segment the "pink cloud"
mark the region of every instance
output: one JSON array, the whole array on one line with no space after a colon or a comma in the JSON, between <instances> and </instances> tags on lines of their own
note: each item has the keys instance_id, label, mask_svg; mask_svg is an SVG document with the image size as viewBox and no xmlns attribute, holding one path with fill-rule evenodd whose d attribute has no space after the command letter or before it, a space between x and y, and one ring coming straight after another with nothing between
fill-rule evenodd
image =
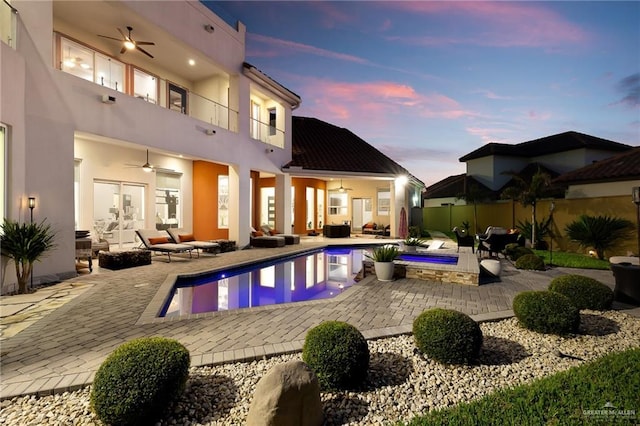
<instances>
[{"instance_id":1,"label":"pink cloud","mask_svg":"<svg viewBox=\"0 0 640 426\"><path fill-rule=\"evenodd\" d=\"M307 4L314 8L315 8L321 21L321 23L324 28L331 29L335 28L337 24L349 23L353 21L353 16L350 14L338 8L331 2L326 2L314 1Z\"/></svg>"},{"instance_id":2,"label":"pink cloud","mask_svg":"<svg viewBox=\"0 0 640 426\"><path fill-rule=\"evenodd\" d=\"M414 88L408 85L385 81L363 82L339 82L310 78L303 78L302 87L299 92L303 94L303 109L307 115L310 111L314 115L328 120L335 119L343 120L357 118L365 118L373 123L380 124L386 123L394 115L403 115L407 117L453 119L476 115L466 110L455 100L439 93L423 94L416 92Z\"/></svg>"},{"instance_id":3,"label":"pink cloud","mask_svg":"<svg viewBox=\"0 0 640 426\"><path fill-rule=\"evenodd\" d=\"M248 35L251 39L260 43L265 44L272 48L277 48L280 53L280 56L286 52L310 54L318 56L364 64L369 62L365 59L355 56L327 50L304 44L257 34L249 33ZM270 52L275 52L275 50L270 50Z\"/></svg>"},{"instance_id":4,"label":"pink cloud","mask_svg":"<svg viewBox=\"0 0 640 426\"><path fill-rule=\"evenodd\" d=\"M558 13L539 3L471 1L432 2L390 2L378 3L382 7L388 7L406 12L430 15L456 14L472 18L475 25L479 27L479 33L467 37L449 36L435 36L404 38L395 38L413 44L433 46L433 45L466 44L505 47L549 47L568 44L572 45L579 44L584 45L591 39L590 34L579 26L566 20Z\"/></svg>"}]
</instances>

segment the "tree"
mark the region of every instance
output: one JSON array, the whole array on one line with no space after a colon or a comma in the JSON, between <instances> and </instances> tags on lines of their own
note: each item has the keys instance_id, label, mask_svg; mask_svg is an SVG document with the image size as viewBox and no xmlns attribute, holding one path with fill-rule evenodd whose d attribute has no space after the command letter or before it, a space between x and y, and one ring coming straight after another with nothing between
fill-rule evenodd
<instances>
[{"instance_id":1,"label":"tree","mask_svg":"<svg viewBox=\"0 0 640 426\"><path fill-rule=\"evenodd\" d=\"M570 239L580 244L581 247L586 248L593 247L596 251L597 255L599 259L604 259L604 252L614 246L617 241L628 236L633 228L633 223L625 219L606 216L595 216L581 215L579 218L565 227L565 231Z\"/></svg>"},{"instance_id":2,"label":"tree","mask_svg":"<svg viewBox=\"0 0 640 426\"><path fill-rule=\"evenodd\" d=\"M532 222L531 243L535 248L536 242L536 206L539 199L546 198L553 195L553 189L551 186L551 175L542 171L538 166L538 170L529 178L518 173L510 171L503 173L512 176L513 180L512 186L506 188L501 194L501 198L506 199L511 199L519 202L525 207L530 205L532 208Z\"/></svg>"},{"instance_id":3,"label":"tree","mask_svg":"<svg viewBox=\"0 0 640 426\"><path fill-rule=\"evenodd\" d=\"M491 195L490 192L485 189L478 184L472 183L466 189L464 193L458 195L456 198L459 199L465 200L465 202L473 205L474 217L474 225L475 233L479 232L478 228L477 213L477 204L490 198Z\"/></svg>"},{"instance_id":4,"label":"tree","mask_svg":"<svg viewBox=\"0 0 640 426\"><path fill-rule=\"evenodd\" d=\"M17 280L18 280L18 293L22 294L27 293L27 285L32 274L34 262L40 259L45 252L55 247L54 241L55 233L49 224L45 224L45 221L38 223L21 224L16 221L12 221L5 218L2 228L2 235L0 235L0 240L1 254L13 260L15 264Z\"/></svg>"}]
</instances>

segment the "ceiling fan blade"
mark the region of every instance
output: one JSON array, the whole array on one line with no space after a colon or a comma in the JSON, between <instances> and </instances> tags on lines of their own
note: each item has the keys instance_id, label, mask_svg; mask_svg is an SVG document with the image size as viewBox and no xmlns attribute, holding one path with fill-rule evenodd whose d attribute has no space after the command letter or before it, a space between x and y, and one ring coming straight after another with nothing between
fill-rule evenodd
<instances>
[{"instance_id":1,"label":"ceiling fan blade","mask_svg":"<svg viewBox=\"0 0 640 426\"><path fill-rule=\"evenodd\" d=\"M117 28L117 29L122 36L121 42L122 41L126 40L128 39L126 35L124 33L120 28Z\"/></svg>"},{"instance_id":2,"label":"ceiling fan blade","mask_svg":"<svg viewBox=\"0 0 640 426\"><path fill-rule=\"evenodd\" d=\"M155 43L154 42L142 41L136 41L135 44L138 45L155 45Z\"/></svg>"},{"instance_id":3,"label":"ceiling fan blade","mask_svg":"<svg viewBox=\"0 0 640 426\"><path fill-rule=\"evenodd\" d=\"M151 58L155 58L152 55L142 48L140 47L136 44L135 48L145 54Z\"/></svg>"},{"instance_id":4,"label":"ceiling fan blade","mask_svg":"<svg viewBox=\"0 0 640 426\"><path fill-rule=\"evenodd\" d=\"M124 54L127 50L127 48L123 46L120 52L120 54Z\"/></svg>"},{"instance_id":5,"label":"ceiling fan blade","mask_svg":"<svg viewBox=\"0 0 640 426\"><path fill-rule=\"evenodd\" d=\"M109 39L119 41L121 42L123 40L116 38L112 37L98 34L98 36Z\"/></svg>"}]
</instances>

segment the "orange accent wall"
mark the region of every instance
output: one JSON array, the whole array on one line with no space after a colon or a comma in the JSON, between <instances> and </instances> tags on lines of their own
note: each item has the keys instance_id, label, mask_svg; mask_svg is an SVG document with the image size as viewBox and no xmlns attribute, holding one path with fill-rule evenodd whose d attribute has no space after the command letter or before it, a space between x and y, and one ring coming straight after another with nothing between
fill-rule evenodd
<instances>
[{"instance_id":1,"label":"orange accent wall","mask_svg":"<svg viewBox=\"0 0 640 426\"><path fill-rule=\"evenodd\" d=\"M229 175L228 166L202 161L193 161L193 230L195 238L200 240L219 239L228 239L229 234L228 229L218 229L218 175Z\"/></svg>"}]
</instances>

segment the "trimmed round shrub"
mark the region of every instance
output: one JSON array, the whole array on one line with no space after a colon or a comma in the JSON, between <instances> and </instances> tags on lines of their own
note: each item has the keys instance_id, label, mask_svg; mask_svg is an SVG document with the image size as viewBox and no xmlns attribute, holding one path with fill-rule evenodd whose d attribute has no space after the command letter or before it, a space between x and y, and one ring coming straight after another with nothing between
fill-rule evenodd
<instances>
[{"instance_id":1,"label":"trimmed round shrub","mask_svg":"<svg viewBox=\"0 0 640 426\"><path fill-rule=\"evenodd\" d=\"M580 310L586 309L595 310L607 310L611 308L614 296L613 291L607 286L599 281L589 277L575 274L569 274L554 278L549 285L548 290L560 293L570 298L573 305Z\"/></svg>"},{"instance_id":2,"label":"trimmed round shrub","mask_svg":"<svg viewBox=\"0 0 640 426\"><path fill-rule=\"evenodd\" d=\"M413 321L413 333L416 345L420 351L438 362L446 364L468 364L478 357L483 340L482 332L478 324L470 317L464 313L449 309L435 308L423 312Z\"/></svg>"},{"instance_id":3,"label":"trimmed round shrub","mask_svg":"<svg viewBox=\"0 0 640 426\"><path fill-rule=\"evenodd\" d=\"M155 424L182 392L189 376L190 356L189 351L181 344L175 340L159 337L134 339L116 348L100 366L95 376L90 395L91 407L99 418L105 423L113 425L138 425Z\"/></svg>"},{"instance_id":4,"label":"trimmed round shrub","mask_svg":"<svg viewBox=\"0 0 640 426\"><path fill-rule=\"evenodd\" d=\"M512 244L508 244L505 248L505 254L511 261L515 261L524 255L530 254L534 254L533 250L529 248L520 245L516 243Z\"/></svg>"},{"instance_id":5,"label":"trimmed round shrub","mask_svg":"<svg viewBox=\"0 0 640 426\"><path fill-rule=\"evenodd\" d=\"M561 335L571 333L575 333L578 329L580 322L579 310L573 305L568 297L560 293L549 291L526 291L516 295L513 302L513 310L518 321L526 328L536 332Z\"/></svg>"},{"instance_id":6,"label":"trimmed round shrub","mask_svg":"<svg viewBox=\"0 0 640 426\"><path fill-rule=\"evenodd\" d=\"M321 386L326 389L350 389L358 386L366 380L370 359L370 355L368 345L364 337L357 328L347 323L338 321L326 321L309 330L305 338L302 355L303 360L315 373Z\"/></svg>"},{"instance_id":7,"label":"trimmed round shrub","mask_svg":"<svg viewBox=\"0 0 640 426\"><path fill-rule=\"evenodd\" d=\"M534 254L526 254L521 256L516 260L515 265L517 269L534 270L544 270L545 268L544 260L541 257Z\"/></svg>"}]
</instances>

